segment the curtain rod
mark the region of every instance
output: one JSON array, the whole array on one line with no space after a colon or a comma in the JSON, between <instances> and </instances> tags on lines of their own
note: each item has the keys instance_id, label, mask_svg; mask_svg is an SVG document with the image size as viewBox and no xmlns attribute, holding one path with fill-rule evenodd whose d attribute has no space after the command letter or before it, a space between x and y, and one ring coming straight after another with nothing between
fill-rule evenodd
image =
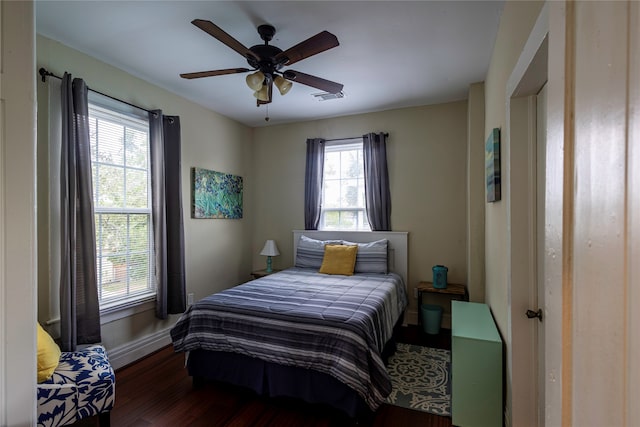
<instances>
[{"instance_id":1,"label":"curtain rod","mask_svg":"<svg viewBox=\"0 0 640 427\"><path fill-rule=\"evenodd\" d=\"M132 107L145 111L149 113L155 114L156 113L145 108L139 106L120 99L90 88L88 90L106 97L116 101L121 102ZM62 77L56 75L50 72L44 68L40 68L39 73L42 79L42 82L46 82L46 77L48 76L56 78L62 81Z\"/></svg>"},{"instance_id":2,"label":"curtain rod","mask_svg":"<svg viewBox=\"0 0 640 427\"><path fill-rule=\"evenodd\" d=\"M362 136L358 136L358 137L345 138L329 139L325 139L326 142L345 141L354 139L358 139L362 138ZM384 134L386 138L387 137L390 136L388 135L390 134L385 132Z\"/></svg>"}]
</instances>

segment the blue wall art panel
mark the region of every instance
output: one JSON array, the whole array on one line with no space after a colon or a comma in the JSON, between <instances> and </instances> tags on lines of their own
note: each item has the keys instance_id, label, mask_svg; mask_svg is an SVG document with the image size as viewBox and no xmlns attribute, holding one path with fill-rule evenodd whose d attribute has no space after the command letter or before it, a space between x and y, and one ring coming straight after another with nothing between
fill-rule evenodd
<instances>
[{"instance_id":1,"label":"blue wall art panel","mask_svg":"<svg viewBox=\"0 0 640 427\"><path fill-rule=\"evenodd\" d=\"M239 219L243 217L243 179L239 176L209 170L195 167L192 170L192 218L206 218Z\"/></svg>"},{"instance_id":2,"label":"blue wall art panel","mask_svg":"<svg viewBox=\"0 0 640 427\"><path fill-rule=\"evenodd\" d=\"M501 200L501 179L500 156L500 129L494 128L488 138L485 145L485 156L486 178L487 202L495 202Z\"/></svg>"}]
</instances>

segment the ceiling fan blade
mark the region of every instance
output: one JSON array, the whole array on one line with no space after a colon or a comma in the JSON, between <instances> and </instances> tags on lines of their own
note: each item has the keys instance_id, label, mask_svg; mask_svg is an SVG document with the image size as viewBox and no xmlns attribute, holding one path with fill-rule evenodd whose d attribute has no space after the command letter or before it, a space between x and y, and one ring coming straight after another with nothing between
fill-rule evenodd
<instances>
[{"instance_id":1,"label":"ceiling fan blade","mask_svg":"<svg viewBox=\"0 0 640 427\"><path fill-rule=\"evenodd\" d=\"M252 57L259 61L260 59L257 55L219 27L211 22L211 21L199 19L195 19L191 23L206 32L240 54L245 58Z\"/></svg>"},{"instance_id":2,"label":"ceiling fan blade","mask_svg":"<svg viewBox=\"0 0 640 427\"><path fill-rule=\"evenodd\" d=\"M294 82L313 87L333 94L341 92L343 88L343 84L338 83L315 76L292 70L288 70L283 73L283 77Z\"/></svg>"},{"instance_id":3,"label":"ceiling fan blade","mask_svg":"<svg viewBox=\"0 0 640 427\"><path fill-rule=\"evenodd\" d=\"M186 73L180 74L180 77L187 79L192 79L205 77L225 75L229 74L242 73L247 72L252 70L245 68L234 68L230 69L226 69L206 71L190 73Z\"/></svg>"},{"instance_id":4,"label":"ceiling fan blade","mask_svg":"<svg viewBox=\"0 0 640 427\"><path fill-rule=\"evenodd\" d=\"M285 65L290 65L304 59L340 45L339 44L337 37L328 31L323 31L276 55L275 58L276 62Z\"/></svg>"}]
</instances>

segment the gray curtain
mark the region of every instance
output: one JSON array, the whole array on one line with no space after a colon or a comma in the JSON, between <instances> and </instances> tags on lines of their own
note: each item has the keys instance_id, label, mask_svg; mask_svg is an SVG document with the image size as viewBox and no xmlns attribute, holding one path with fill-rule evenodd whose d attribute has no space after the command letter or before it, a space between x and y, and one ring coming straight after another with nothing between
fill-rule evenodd
<instances>
[{"instance_id":1,"label":"gray curtain","mask_svg":"<svg viewBox=\"0 0 640 427\"><path fill-rule=\"evenodd\" d=\"M149 113L150 129L151 171L152 191L152 210L154 233L155 267L157 292L156 305L156 318L165 319L170 315L184 312L186 308L184 241L181 182L181 152L180 121L178 116L164 116L160 110Z\"/></svg>"},{"instance_id":2,"label":"gray curtain","mask_svg":"<svg viewBox=\"0 0 640 427\"><path fill-rule=\"evenodd\" d=\"M61 259L60 282L60 305L61 349L65 351L74 351L78 344L88 344L101 342L100 317L97 289L95 229L93 202L92 180L87 96L88 89L83 79L72 79L70 74L64 73L61 86L62 124L61 161L60 168L60 203Z\"/></svg>"},{"instance_id":3,"label":"gray curtain","mask_svg":"<svg viewBox=\"0 0 640 427\"><path fill-rule=\"evenodd\" d=\"M317 230L319 225L321 214L321 208L322 188L324 164L324 152L325 140L316 138L307 140L305 183L304 216L305 226L305 230Z\"/></svg>"},{"instance_id":4,"label":"gray curtain","mask_svg":"<svg viewBox=\"0 0 640 427\"><path fill-rule=\"evenodd\" d=\"M390 220L391 210L391 202L387 164L386 145L386 134L382 133L377 134L372 133L363 136L363 158L365 179L365 189L366 209L368 218L372 231L391 231L391 224Z\"/></svg>"}]
</instances>

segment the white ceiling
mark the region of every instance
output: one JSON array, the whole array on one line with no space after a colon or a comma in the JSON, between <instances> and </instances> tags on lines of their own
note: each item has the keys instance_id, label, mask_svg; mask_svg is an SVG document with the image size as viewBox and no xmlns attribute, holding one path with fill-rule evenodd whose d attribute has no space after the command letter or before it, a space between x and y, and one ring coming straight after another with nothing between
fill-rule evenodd
<instances>
[{"instance_id":1,"label":"white ceiling","mask_svg":"<svg viewBox=\"0 0 640 427\"><path fill-rule=\"evenodd\" d=\"M36 2L36 28L38 33L67 45L204 106L252 127L454 101L467 99L468 85L485 79L504 1L166 1L66 1L45 0ZM311 95L321 91L297 83L285 97L274 91L273 101L269 106L270 122L265 122L266 106L257 107L251 91L245 84L246 73L187 80L178 77L180 73L249 66L242 56L190 23L195 18L210 20L247 47L262 43L255 28L264 22L273 25L277 32L271 44L284 50L324 30L337 35L340 46L286 67L344 84L345 98L320 102ZM67 70L80 78L82 70ZM171 106L161 106L170 115Z\"/></svg>"}]
</instances>

